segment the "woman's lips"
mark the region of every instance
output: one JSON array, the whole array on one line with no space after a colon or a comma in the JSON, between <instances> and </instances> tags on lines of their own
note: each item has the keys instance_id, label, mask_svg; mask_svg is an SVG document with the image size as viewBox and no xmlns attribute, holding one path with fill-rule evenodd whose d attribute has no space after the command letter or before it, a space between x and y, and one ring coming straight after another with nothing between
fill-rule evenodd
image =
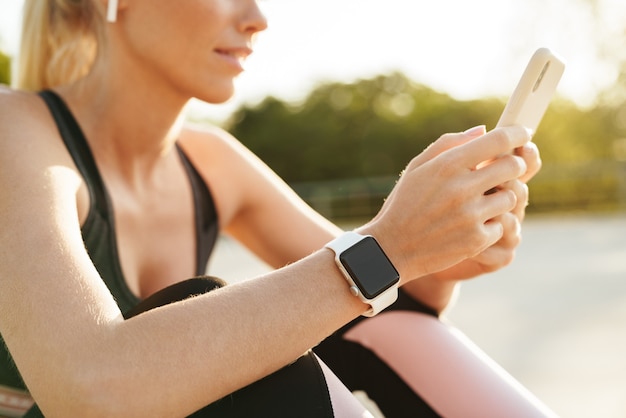
<instances>
[{"instance_id":1,"label":"woman's lips","mask_svg":"<svg viewBox=\"0 0 626 418\"><path fill-rule=\"evenodd\" d=\"M233 48L218 48L214 51L226 62L231 66L239 71L243 71L243 63L248 56L252 53L252 49L245 47L237 47Z\"/></svg>"}]
</instances>

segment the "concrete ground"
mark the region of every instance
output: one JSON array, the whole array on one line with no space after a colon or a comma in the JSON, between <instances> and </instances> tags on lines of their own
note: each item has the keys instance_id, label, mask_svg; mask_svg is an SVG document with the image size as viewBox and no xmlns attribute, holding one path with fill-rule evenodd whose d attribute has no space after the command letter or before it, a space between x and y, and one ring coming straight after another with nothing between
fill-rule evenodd
<instances>
[{"instance_id":1,"label":"concrete ground","mask_svg":"<svg viewBox=\"0 0 626 418\"><path fill-rule=\"evenodd\" d=\"M593 417L617 418L626 416L626 215L606 217L592 216L530 218L524 226L523 240L514 263L500 272L465 284L461 298L448 317L486 352L561 416L574 418Z\"/></svg>"},{"instance_id":2,"label":"concrete ground","mask_svg":"<svg viewBox=\"0 0 626 418\"><path fill-rule=\"evenodd\" d=\"M523 240L513 264L499 272L464 283L461 296L456 305L446 316L488 354L562 417L577 418L598 417L611 418L626 417L626 214L610 216L565 216L531 217L524 224ZM233 281L252 276L266 268L232 241L222 238L209 270L212 274Z\"/></svg>"}]
</instances>

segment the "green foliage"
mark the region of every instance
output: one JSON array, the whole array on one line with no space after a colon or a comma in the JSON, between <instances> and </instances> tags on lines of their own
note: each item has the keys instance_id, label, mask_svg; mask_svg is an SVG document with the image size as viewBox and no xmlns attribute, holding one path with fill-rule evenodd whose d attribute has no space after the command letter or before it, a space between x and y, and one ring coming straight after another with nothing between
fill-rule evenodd
<instances>
[{"instance_id":1,"label":"green foliage","mask_svg":"<svg viewBox=\"0 0 626 418\"><path fill-rule=\"evenodd\" d=\"M461 101L414 82L397 73L349 84L333 83L320 86L301 103L287 103L270 97L257 106L240 108L226 127L289 183L318 182L333 182L339 179L372 178L386 178L390 185L410 160L443 133L461 131L481 123L493 128L504 106L504 100L491 98L469 101ZM616 207L626 198L620 195L626 187L620 178L624 173L623 164L615 159L615 145L626 136L626 107L600 106L586 110L562 99L556 99L551 105L534 138L541 151L544 168L531 183L531 210L548 210L569 208Z\"/></svg>"},{"instance_id":2,"label":"green foliage","mask_svg":"<svg viewBox=\"0 0 626 418\"><path fill-rule=\"evenodd\" d=\"M11 81L11 61L9 56L0 51L0 84L5 84L9 85Z\"/></svg>"},{"instance_id":3,"label":"green foliage","mask_svg":"<svg viewBox=\"0 0 626 418\"><path fill-rule=\"evenodd\" d=\"M409 160L444 132L462 130L487 121L493 124L503 104L498 101L457 102L448 96L421 85L415 84L399 73L358 82L350 85L335 83L322 86L312 92L304 102L296 105L269 98L254 108L242 108L234 116L229 125L230 131L289 182L338 179L343 178L397 175L405 167Z\"/></svg>"},{"instance_id":4,"label":"green foliage","mask_svg":"<svg viewBox=\"0 0 626 418\"><path fill-rule=\"evenodd\" d=\"M626 133L625 129L620 129L617 109L603 106L582 110L568 102L556 102L547 113L534 139L541 151L543 166L542 170L530 184L531 196L530 211L579 210L613 210L626 208L626 165L616 153L617 146Z\"/></svg>"}]
</instances>

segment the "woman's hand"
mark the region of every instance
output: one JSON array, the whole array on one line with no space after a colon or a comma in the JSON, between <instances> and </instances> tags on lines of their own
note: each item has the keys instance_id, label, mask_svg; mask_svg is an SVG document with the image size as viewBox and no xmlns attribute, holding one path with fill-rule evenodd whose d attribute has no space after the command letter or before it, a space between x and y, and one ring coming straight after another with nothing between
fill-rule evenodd
<instances>
[{"instance_id":1,"label":"woman's hand","mask_svg":"<svg viewBox=\"0 0 626 418\"><path fill-rule=\"evenodd\" d=\"M525 209L528 204L528 188L525 184L541 169L541 161L537 147L534 143L530 142L519 148L514 152L526 161L527 171L518 179L507 182L498 188L503 189L509 189L515 193L517 202L513 210L498 217L496 221L501 223L503 227L503 233L502 238L479 254L441 271L426 276L407 284L403 289L415 299L420 301L440 312L448 306L453 296L458 281L473 278L479 275L495 271L511 263L514 258L516 249L521 240L521 224L525 216Z\"/></svg>"},{"instance_id":2,"label":"woman's hand","mask_svg":"<svg viewBox=\"0 0 626 418\"><path fill-rule=\"evenodd\" d=\"M511 212L503 214L496 220L503 225L503 236L499 241L478 255L442 271L430 275L439 280L462 280L472 278L482 274L498 270L508 265L513 261L517 247L521 241L521 225L525 217L525 210L528 205L528 187L526 183L535 176L541 167L541 160L537 146L531 142L516 150L515 153L524 159L528 170L518 179L510 181L498 187L510 190L516 195L517 203Z\"/></svg>"},{"instance_id":3,"label":"woman's hand","mask_svg":"<svg viewBox=\"0 0 626 418\"><path fill-rule=\"evenodd\" d=\"M519 212L517 193L509 187L498 187L514 181L528 173L525 159L511 152L515 149L522 147L530 141L530 134L520 126L497 129L483 135L485 129L481 127L457 134L446 134L417 157L412 160L377 216L359 231L376 236L400 272L403 283L415 278L445 270L465 260L479 255L504 238L508 240L510 233L505 234L510 228L510 219L506 214L512 211ZM484 193L497 186L497 192L490 194ZM489 164L478 168L483 161L493 161Z\"/></svg>"}]
</instances>

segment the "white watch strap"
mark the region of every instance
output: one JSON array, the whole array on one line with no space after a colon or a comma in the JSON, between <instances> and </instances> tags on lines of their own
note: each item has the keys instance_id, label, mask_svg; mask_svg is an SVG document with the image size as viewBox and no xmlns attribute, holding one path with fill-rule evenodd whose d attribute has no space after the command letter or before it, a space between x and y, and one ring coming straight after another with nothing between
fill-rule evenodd
<instances>
[{"instance_id":1,"label":"white watch strap","mask_svg":"<svg viewBox=\"0 0 626 418\"><path fill-rule=\"evenodd\" d=\"M332 250L335 254L335 260L336 264L350 285L350 292L365 303L372 307L362 315L370 317L374 316L381 311L396 301L398 293L397 291L398 287L397 284L391 287L373 299L368 299L363 295L350 275L346 270L339 259L339 255L344 251L368 236L352 231L349 231L344 233L325 245L325 247Z\"/></svg>"},{"instance_id":2,"label":"white watch strap","mask_svg":"<svg viewBox=\"0 0 626 418\"><path fill-rule=\"evenodd\" d=\"M324 246L332 250L336 253L334 254L339 254L348 248L349 248L360 241L366 237L366 236L353 231L348 231L337 237L333 240Z\"/></svg>"}]
</instances>

